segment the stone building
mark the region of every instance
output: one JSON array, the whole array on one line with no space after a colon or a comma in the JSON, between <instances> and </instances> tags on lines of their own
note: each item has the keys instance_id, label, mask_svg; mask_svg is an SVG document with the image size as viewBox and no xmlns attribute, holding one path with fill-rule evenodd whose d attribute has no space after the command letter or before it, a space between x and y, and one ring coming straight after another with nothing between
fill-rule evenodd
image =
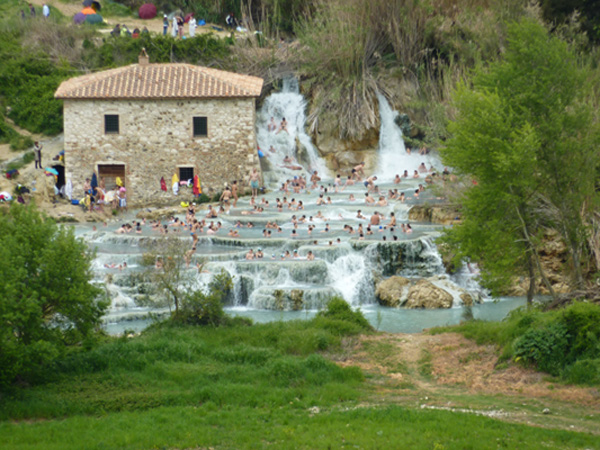
<instances>
[{"instance_id":1,"label":"stone building","mask_svg":"<svg viewBox=\"0 0 600 450\"><path fill-rule=\"evenodd\" d=\"M96 171L99 177L103 177L108 191L115 186L116 177L120 177L124 182L129 204L164 203L174 200L170 181L175 172L181 180L188 180L199 174L203 192L220 192L226 182L237 180L244 186L253 167L260 169L255 132L255 99L261 94L263 79L187 64L151 64L143 51L139 63L119 68L73 78L62 82L54 96L64 101L65 178L72 181L74 198L83 197L83 183ZM162 176L166 181L168 192L161 191L160 180Z\"/></svg>"}]
</instances>

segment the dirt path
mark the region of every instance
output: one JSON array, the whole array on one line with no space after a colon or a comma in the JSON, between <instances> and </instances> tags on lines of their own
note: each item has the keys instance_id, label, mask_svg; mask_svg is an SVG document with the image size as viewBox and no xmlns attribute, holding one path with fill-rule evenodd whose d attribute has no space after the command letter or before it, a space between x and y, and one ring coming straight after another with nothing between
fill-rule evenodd
<instances>
[{"instance_id":1,"label":"dirt path","mask_svg":"<svg viewBox=\"0 0 600 450\"><path fill-rule=\"evenodd\" d=\"M144 20L134 16L122 17L107 17L103 15L103 17L108 26L99 30L104 33L109 33L116 24L125 24L131 32L136 28L142 29L146 26L151 33L163 33L162 16L162 12L160 11L156 18L148 20ZM67 17L71 18L83 9L82 1L70 1L66 2L63 0L28 0L32 3L41 7L45 2L52 8L56 8ZM225 30L221 32L212 28L213 24L208 24L204 26L196 28L196 34L213 33L221 37L229 36L229 32ZM185 30L186 37L188 34L188 29L186 25ZM99 12L102 16L102 11Z\"/></svg>"},{"instance_id":2,"label":"dirt path","mask_svg":"<svg viewBox=\"0 0 600 450\"><path fill-rule=\"evenodd\" d=\"M379 334L372 336L364 336L350 343L345 359L338 363L344 366L356 365L368 374L367 378L374 388L373 402L383 405L392 403L427 409L443 409L457 412L478 414L512 422L600 434L600 391L596 388L577 387L556 382L545 375L510 363L499 363L497 349L493 346L480 346L458 334L446 333L438 335L418 334Z\"/></svg>"}]
</instances>

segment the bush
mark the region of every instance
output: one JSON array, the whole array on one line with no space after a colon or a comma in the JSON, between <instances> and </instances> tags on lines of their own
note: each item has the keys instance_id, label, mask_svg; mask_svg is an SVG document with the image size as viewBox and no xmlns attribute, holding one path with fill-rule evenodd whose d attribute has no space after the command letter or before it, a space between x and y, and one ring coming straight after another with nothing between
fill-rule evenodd
<instances>
[{"instance_id":1,"label":"bush","mask_svg":"<svg viewBox=\"0 0 600 450\"><path fill-rule=\"evenodd\" d=\"M72 228L59 227L50 219L45 218L33 207L13 204L8 211L0 214L0 326L0 389L9 385L16 379L35 380L60 355L66 353L69 346L78 346L92 337L107 304L98 300L102 290L91 284L90 255L86 244L75 237Z\"/></svg>"},{"instance_id":2,"label":"bush","mask_svg":"<svg viewBox=\"0 0 600 450\"><path fill-rule=\"evenodd\" d=\"M568 334L567 327L561 323L552 323L540 329L530 329L522 336L515 340L514 347L514 353L516 361L521 360L537 365L540 370L544 371L556 376L559 375L564 365L565 357L568 347Z\"/></svg>"},{"instance_id":3,"label":"bush","mask_svg":"<svg viewBox=\"0 0 600 450\"><path fill-rule=\"evenodd\" d=\"M24 150L33 146L33 140L28 136L22 136L8 124L5 122L4 117L0 114L0 143L9 143L11 150L15 151Z\"/></svg>"},{"instance_id":4,"label":"bush","mask_svg":"<svg viewBox=\"0 0 600 450\"><path fill-rule=\"evenodd\" d=\"M480 344L495 343L503 349L501 359L511 359L532 365L540 370L574 383L592 384L600 382L600 316L600 305L581 302L576 302L563 310L542 312L539 308L520 309L513 311L501 322L470 321L457 327L446 327L436 331L457 331Z\"/></svg>"},{"instance_id":5,"label":"bush","mask_svg":"<svg viewBox=\"0 0 600 450\"><path fill-rule=\"evenodd\" d=\"M342 323L336 324L342 334L348 334L354 328L364 331L373 331L372 327L364 316L359 310L353 311L349 304L342 297L332 297L327 305L327 309L318 313L316 317L328 318ZM343 323L352 325L349 327Z\"/></svg>"},{"instance_id":6,"label":"bush","mask_svg":"<svg viewBox=\"0 0 600 450\"><path fill-rule=\"evenodd\" d=\"M179 309L174 316L174 320L178 322L194 325L206 325L217 326L224 325L228 323L227 317L223 309L223 304L226 298L231 294L233 287L233 283L231 277L226 271L222 270L221 273L217 274L209 284L209 291L207 295L200 290L186 294L183 298Z\"/></svg>"},{"instance_id":7,"label":"bush","mask_svg":"<svg viewBox=\"0 0 600 450\"><path fill-rule=\"evenodd\" d=\"M95 47L90 40L83 52L83 60L89 68L96 69L121 66L138 62L138 57L142 48L147 48L151 63L167 63L174 62L207 65L217 59L225 59L230 53L229 45L223 40L216 37L211 34L199 34L193 39L175 40L170 36L143 34L138 40L124 37L107 37L99 47Z\"/></svg>"},{"instance_id":8,"label":"bush","mask_svg":"<svg viewBox=\"0 0 600 450\"><path fill-rule=\"evenodd\" d=\"M223 324L225 315L220 294L215 293L205 294L200 291L195 291L194 293L188 294L182 299L179 311L173 317L174 321L192 325L205 325L218 326Z\"/></svg>"},{"instance_id":9,"label":"bush","mask_svg":"<svg viewBox=\"0 0 600 450\"><path fill-rule=\"evenodd\" d=\"M587 384L589 385L600 384L600 358L594 359L584 359L576 361L573 365L567 367L563 373L563 378L570 382L578 384Z\"/></svg>"},{"instance_id":10,"label":"bush","mask_svg":"<svg viewBox=\"0 0 600 450\"><path fill-rule=\"evenodd\" d=\"M62 81L73 75L68 68L59 68L53 65L44 54L21 52L16 57L5 59L0 67L0 91L11 108L9 116L18 125L34 133L41 133L50 135L60 133L63 128L62 103L54 98L54 93Z\"/></svg>"},{"instance_id":11,"label":"bush","mask_svg":"<svg viewBox=\"0 0 600 450\"><path fill-rule=\"evenodd\" d=\"M22 158L12 162L6 166L6 170L18 170L30 163L35 159L35 156L33 150L32 152L28 152L23 155Z\"/></svg>"}]
</instances>

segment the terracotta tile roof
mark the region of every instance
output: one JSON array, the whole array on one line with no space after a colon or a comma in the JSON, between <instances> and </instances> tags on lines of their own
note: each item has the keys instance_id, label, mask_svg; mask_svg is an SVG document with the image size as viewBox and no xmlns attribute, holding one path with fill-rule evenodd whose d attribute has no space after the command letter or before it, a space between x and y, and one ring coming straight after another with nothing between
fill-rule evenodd
<instances>
[{"instance_id":1,"label":"terracotta tile roof","mask_svg":"<svg viewBox=\"0 0 600 450\"><path fill-rule=\"evenodd\" d=\"M264 82L261 78L233 73L189 64L134 64L128 66L77 77L64 81L56 91L55 97L59 99L162 99L259 97Z\"/></svg>"}]
</instances>

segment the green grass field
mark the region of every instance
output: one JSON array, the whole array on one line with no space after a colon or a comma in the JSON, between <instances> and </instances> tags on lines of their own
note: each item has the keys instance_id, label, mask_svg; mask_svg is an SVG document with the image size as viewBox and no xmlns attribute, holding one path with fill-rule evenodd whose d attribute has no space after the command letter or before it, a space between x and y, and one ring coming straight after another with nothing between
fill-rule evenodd
<instances>
[{"instance_id":1,"label":"green grass field","mask_svg":"<svg viewBox=\"0 0 600 450\"><path fill-rule=\"evenodd\" d=\"M0 449L82 449L227 448L409 448L413 449L560 448L600 448L598 436L508 423L475 415L444 411L436 411L372 401L373 388L356 366L343 368L332 362L332 358L341 359L348 346L365 329L354 323L327 317L318 317L310 321L282 322L248 326L240 324L218 328L157 326L136 337L110 338L91 351L78 353L57 363L38 385L19 388L0 399Z\"/></svg>"}]
</instances>

